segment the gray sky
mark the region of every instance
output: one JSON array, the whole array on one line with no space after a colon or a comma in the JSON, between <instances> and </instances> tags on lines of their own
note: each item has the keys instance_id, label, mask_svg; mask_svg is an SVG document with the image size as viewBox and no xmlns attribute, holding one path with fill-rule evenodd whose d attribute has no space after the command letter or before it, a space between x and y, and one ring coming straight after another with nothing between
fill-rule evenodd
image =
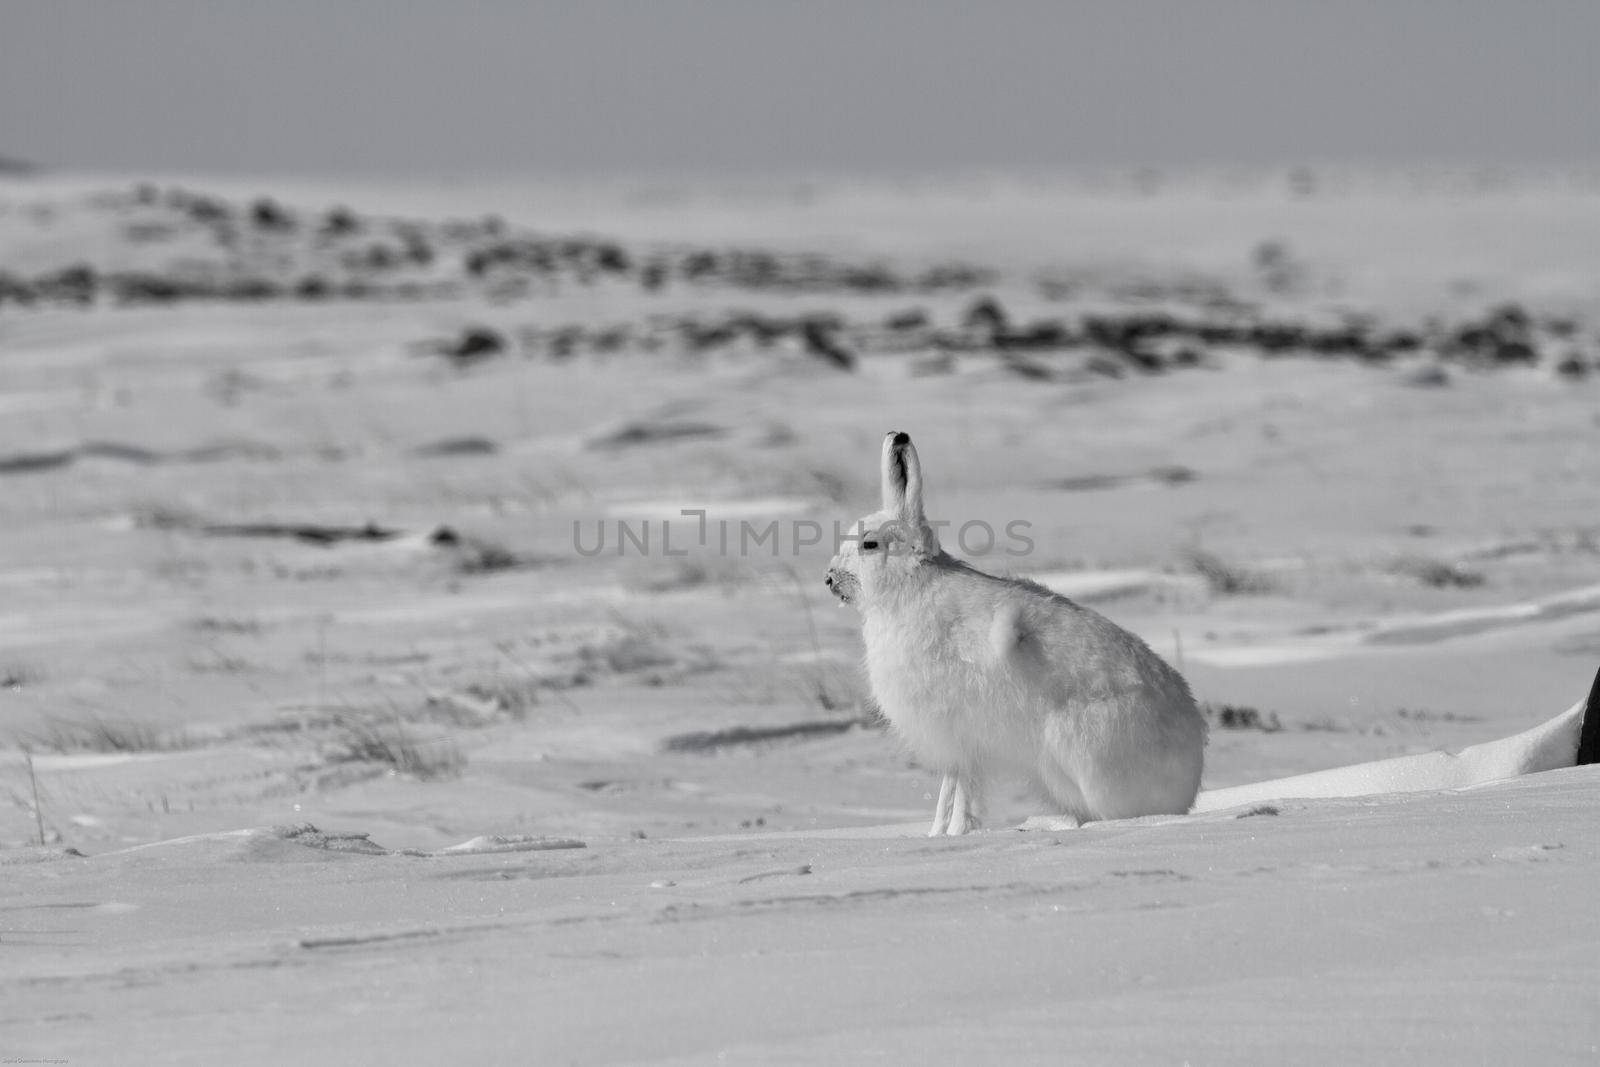
<instances>
[{"instance_id":1,"label":"gray sky","mask_svg":"<svg viewBox=\"0 0 1600 1067\"><path fill-rule=\"evenodd\" d=\"M315 173L857 171L1058 167L1082 164L1337 161L1591 162L1600 159L1600 3L1595 0L1216 0L1069 2L898 0L786 3L769 0L436 0L0 0L0 153L69 169Z\"/></svg>"}]
</instances>

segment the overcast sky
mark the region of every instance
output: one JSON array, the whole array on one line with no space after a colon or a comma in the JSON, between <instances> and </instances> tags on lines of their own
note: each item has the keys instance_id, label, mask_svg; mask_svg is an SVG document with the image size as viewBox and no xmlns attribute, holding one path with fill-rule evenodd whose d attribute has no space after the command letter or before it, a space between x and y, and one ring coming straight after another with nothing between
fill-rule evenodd
<instances>
[{"instance_id":1,"label":"overcast sky","mask_svg":"<svg viewBox=\"0 0 1600 1067\"><path fill-rule=\"evenodd\" d=\"M318 173L918 171L1148 163L1344 161L1592 162L1600 159L1600 0L1198 0L1071 2L896 0L784 3L773 0L437 0L0 0L0 153L68 169Z\"/></svg>"}]
</instances>

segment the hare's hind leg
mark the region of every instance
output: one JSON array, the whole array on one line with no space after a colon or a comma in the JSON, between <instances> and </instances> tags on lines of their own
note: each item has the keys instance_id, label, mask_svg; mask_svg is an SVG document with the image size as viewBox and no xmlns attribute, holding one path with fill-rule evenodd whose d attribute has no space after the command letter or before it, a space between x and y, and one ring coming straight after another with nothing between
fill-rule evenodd
<instances>
[{"instance_id":1,"label":"hare's hind leg","mask_svg":"<svg viewBox=\"0 0 1600 1067\"><path fill-rule=\"evenodd\" d=\"M950 821L954 788L956 779L954 774L946 773L942 780L932 825L928 836L933 837L944 835Z\"/></svg>"},{"instance_id":2,"label":"hare's hind leg","mask_svg":"<svg viewBox=\"0 0 1600 1067\"><path fill-rule=\"evenodd\" d=\"M1072 752L1077 743L1060 720L1054 720L1046 728L1036 771L1035 787L1053 810L1038 818L1038 824L1030 828L1054 830L1079 826L1093 818L1073 765Z\"/></svg>"}]
</instances>

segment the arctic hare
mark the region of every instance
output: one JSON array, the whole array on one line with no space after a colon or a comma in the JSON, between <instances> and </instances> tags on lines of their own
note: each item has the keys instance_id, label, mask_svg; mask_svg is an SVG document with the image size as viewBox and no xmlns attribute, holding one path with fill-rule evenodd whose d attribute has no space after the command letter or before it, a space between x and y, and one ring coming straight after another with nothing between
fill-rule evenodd
<instances>
[{"instance_id":1,"label":"arctic hare","mask_svg":"<svg viewBox=\"0 0 1600 1067\"><path fill-rule=\"evenodd\" d=\"M921 469L909 435L891 431L882 452L882 510L861 519L830 564L825 584L861 613L870 685L881 710L915 755L944 774L930 836L963 834L974 828L984 781L1008 773L1027 779L1060 814L1082 821L1189 811L1198 791L1207 729L1185 680L1142 641L1103 617L1035 583L987 575L945 553L923 512Z\"/></svg>"}]
</instances>

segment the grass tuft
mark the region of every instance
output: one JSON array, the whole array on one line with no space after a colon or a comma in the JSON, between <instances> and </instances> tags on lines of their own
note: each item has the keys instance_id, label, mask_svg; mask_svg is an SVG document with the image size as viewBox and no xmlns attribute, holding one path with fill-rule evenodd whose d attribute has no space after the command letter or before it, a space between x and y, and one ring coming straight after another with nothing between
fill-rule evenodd
<instances>
[{"instance_id":1,"label":"grass tuft","mask_svg":"<svg viewBox=\"0 0 1600 1067\"><path fill-rule=\"evenodd\" d=\"M28 665L12 663L0 667L0 690L14 690L34 686L42 680L42 675L38 670Z\"/></svg>"},{"instance_id":2,"label":"grass tuft","mask_svg":"<svg viewBox=\"0 0 1600 1067\"><path fill-rule=\"evenodd\" d=\"M1205 702L1200 705L1202 713L1208 722L1221 729L1234 730L1256 730L1267 733L1282 731L1282 725L1276 712L1262 712L1252 707L1210 702Z\"/></svg>"},{"instance_id":3,"label":"grass tuft","mask_svg":"<svg viewBox=\"0 0 1600 1067\"><path fill-rule=\"evenodd\" d=\"M396 772L411 775L421 780L431 780L459 776L467 761L452 737L419 738L397 721L384 722L367 719L351 714L336 716L334 723L335 733L327 759L334 763L360 762L387 767Z\"/></svg>"},{"instance_id":4,"label":"grass tuft","mask_svg":"<svg viewBox=\"0 0 1600 1067\"><path fill-rule=\"evenodd\" d=\"M125 720L97 718L84 720L52 719L36 730L16 732L15 737L23 748L57 752L140 753L173 751L191 747L193 742L186 734L167 731L149 724Z\"/></svg>"},{"instance_id":5,"label":"grass tuft","mask_svg":"<svg viewBox=\"0 0 1600 1067\"><path fill-rule=\"evenodd\" d=\"M1484 584L1486 575L1479 571L1470 570L1446 561L1423 557L1405 557L1395 562L1390 568L1392 573L1413 579L1430 588L1443 589L1458 589L1475 588Z\"/></svg>"},{"instance_id":6,"label":"grass tuft","mask_svg":"<svg viewBox=\"0 0 1600 1067\"><path fill-rule=\"evenodd\" d=\"M1189 568L1199 574L1206 582L1212 593L1216 595L1260 595L1274 591L1274 583L1267 577L1230 563L1212 553L1200 548L1191 548L1185 554L1184 559Z\"/></svg>"}]
</instances>

